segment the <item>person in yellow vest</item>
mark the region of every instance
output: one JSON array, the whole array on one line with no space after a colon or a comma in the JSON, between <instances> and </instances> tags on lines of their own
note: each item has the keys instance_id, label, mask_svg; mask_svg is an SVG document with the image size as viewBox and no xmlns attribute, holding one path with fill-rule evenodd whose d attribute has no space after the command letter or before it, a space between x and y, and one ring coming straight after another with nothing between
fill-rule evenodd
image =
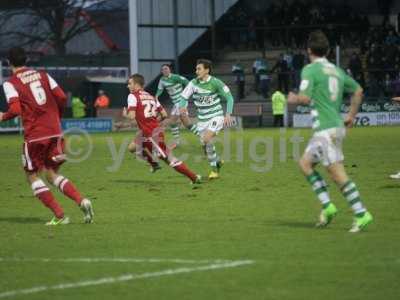
<instances>
[{"instance_id":1,"label":"person in yellow vest","mask_svg":"<svg viewBox=\"0 0 400 300\"><path fill-rule=\"evenodd\" d=\"M272 96L272 108L274 119L274 127L283 127L284 125L284 116L286 105L286 97L283 93L278 90Z\"/></svg>"},{"instance_id":2,"label":"person in yellow vest","mask_svg":"<svg viewBox=\"0 0 400 300\"><path fill-rule=\"evenodd\" d=\"M86 114L85 110L86 106L85 104L79 96L73 96L72 99L72 114L73 118L83 118L87 115Z\"/></svg>"}]
</instances>

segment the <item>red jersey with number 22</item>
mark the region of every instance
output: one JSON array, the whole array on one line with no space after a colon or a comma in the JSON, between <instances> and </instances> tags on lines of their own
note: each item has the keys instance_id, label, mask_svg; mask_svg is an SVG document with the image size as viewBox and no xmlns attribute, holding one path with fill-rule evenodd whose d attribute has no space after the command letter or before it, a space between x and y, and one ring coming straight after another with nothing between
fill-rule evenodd
<instances>
[{"instance_id":1,"label":"red jersey with number 22","mask_svg":"<svg viewBox=\"0 0 400 300\"><path fill-rule=\"evenodd\" d=\"M160 126L159 122L157 118L159 112L163 109L161 105L158 100L156 100L154 96L143 90L142 90L132 93L128 97L128 111L136 111L136 121L138 125L139 129L141 129L145 137L150 137L154 134L153 131Z\"/></svg>"}]
</instances>

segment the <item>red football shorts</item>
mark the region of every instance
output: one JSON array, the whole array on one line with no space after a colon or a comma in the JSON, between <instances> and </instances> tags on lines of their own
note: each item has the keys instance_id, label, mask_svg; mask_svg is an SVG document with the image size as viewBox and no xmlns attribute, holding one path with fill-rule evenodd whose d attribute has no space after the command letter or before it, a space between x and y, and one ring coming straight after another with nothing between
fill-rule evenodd
<instances>
[{"instance_id":1,"label":"red football shorts","mask_svg":"<svg viewBox=\"0 0 400 300\"><path fill-rule=\"evenodd\" d=\"M166 159L168 156L168 149L165 143L164 136L165 135L161 134L157 137L147 137L139 136L135 138L135 143L137 147L138 151L140 149L143 151L149 152L149 154L156 154L158 157Z\"/></svg>"},{"instance_id":2,"label":"red football shorts","mask_svg":"<svg viewBox=\"0 0 400 300\"><path fill-rule=\"evenodd\" d=\"M65 161L64 147L65 147L64 139L61 137L52 138L23 144L23 153L22 157L24 168L26 172L32 173L40 171L44 169L49 169L57 171L59 168Z\"/></svg>"}]
</instances>

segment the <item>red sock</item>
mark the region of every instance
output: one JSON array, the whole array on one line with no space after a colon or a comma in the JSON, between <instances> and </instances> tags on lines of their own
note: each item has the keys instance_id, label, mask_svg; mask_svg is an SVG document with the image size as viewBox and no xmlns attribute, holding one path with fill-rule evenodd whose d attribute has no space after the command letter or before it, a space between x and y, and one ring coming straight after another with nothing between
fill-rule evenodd
<instances>
[{"instance_id":1,"label":"red sock","mask_svg":"<svg viewBox=\"0 0 400 300\"><path fill-rule=\"evenodd\" d=\"M191 179L191 180L193 183L196 179L196 174L195 174L182 162L178 162L170 165L176 170L176 171L182 174Z\"/></svg>"},{"instance_id":2,"label":"red sock","mask_svg":"<svg viewBox=\"0 0 400 300\"><path fill-rule=\"evenodd\" d=\"M66 178L62 176L60 176L55 179L54 184L64 195L73 200L79 205L80 205L83 198L80 193L72 183Z\"/></svg>"},{"instance_id":3,"label":"red sock","mask_svg":"<svg viewBox=\"0 0 400 300\"><path fill-rule=\"evenodd\" d=\"M47 187L42 180L38 180L33 183L32 184L32 189L34 193L35 196L40 199L41 202L52 211L57 218L62 218L64 217L64 213L62 208L56 200L53 195Z\"/></svg>"}]
</instances>

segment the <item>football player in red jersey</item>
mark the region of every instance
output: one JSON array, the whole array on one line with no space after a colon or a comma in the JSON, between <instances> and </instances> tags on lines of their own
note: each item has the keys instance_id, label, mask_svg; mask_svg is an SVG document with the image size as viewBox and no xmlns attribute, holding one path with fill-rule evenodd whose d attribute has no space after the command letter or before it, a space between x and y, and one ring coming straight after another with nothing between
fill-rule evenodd
<instances>
[{"instance_id":1,"label":"football player in red jersey","mask_svg":"<svg viewBox=\"0 0 400 300\"><path fill-rule=\"evenodd\" d=\"M91 223L93 219L93 211L91 202L82 196L73 184L66 178L58 173L59 168L65 160L63 134L61 128L60 116L67 99L64 92L50 75L45 72L33 70L25 66L27 58L24 49L17 47L9 51L8 58L13 74L3 85L9 109L6 113L0 112L0 121L5 121L20 115L22 120L24 131L23 158L25 171L35 196L54 213L54 218L45 225L69 224L69 218L64 215L64 211L40 176L43 172L48 181L56 187L65 195L75 201L83 211L85 223Z\"/></svg>"},{"instance_id":2,"label":"football player in red jersey","mask_svg":"<svg viewBox=\"0 0 400 300\"><path fill-rule=\"evenodd\" d=\"M137 126L141 131L128 148L131 153L136 153L142 155L151 166L152 173L161 168L152 156L154 152L162 160L171 166L178 172L189 178L193 184L199 184L201 181L201 176L196 174L189 170L185 163L175 158L165 144L163 129L160 125L159 118L163 119L167 118L167 113L156 98L144 90L145 81L143 76L139 74L133 74L128 81L128 87L130 94L128 97L128 106L124 110L123 115L130 120L130 122Z\"/></svg>"}]
</instances>

